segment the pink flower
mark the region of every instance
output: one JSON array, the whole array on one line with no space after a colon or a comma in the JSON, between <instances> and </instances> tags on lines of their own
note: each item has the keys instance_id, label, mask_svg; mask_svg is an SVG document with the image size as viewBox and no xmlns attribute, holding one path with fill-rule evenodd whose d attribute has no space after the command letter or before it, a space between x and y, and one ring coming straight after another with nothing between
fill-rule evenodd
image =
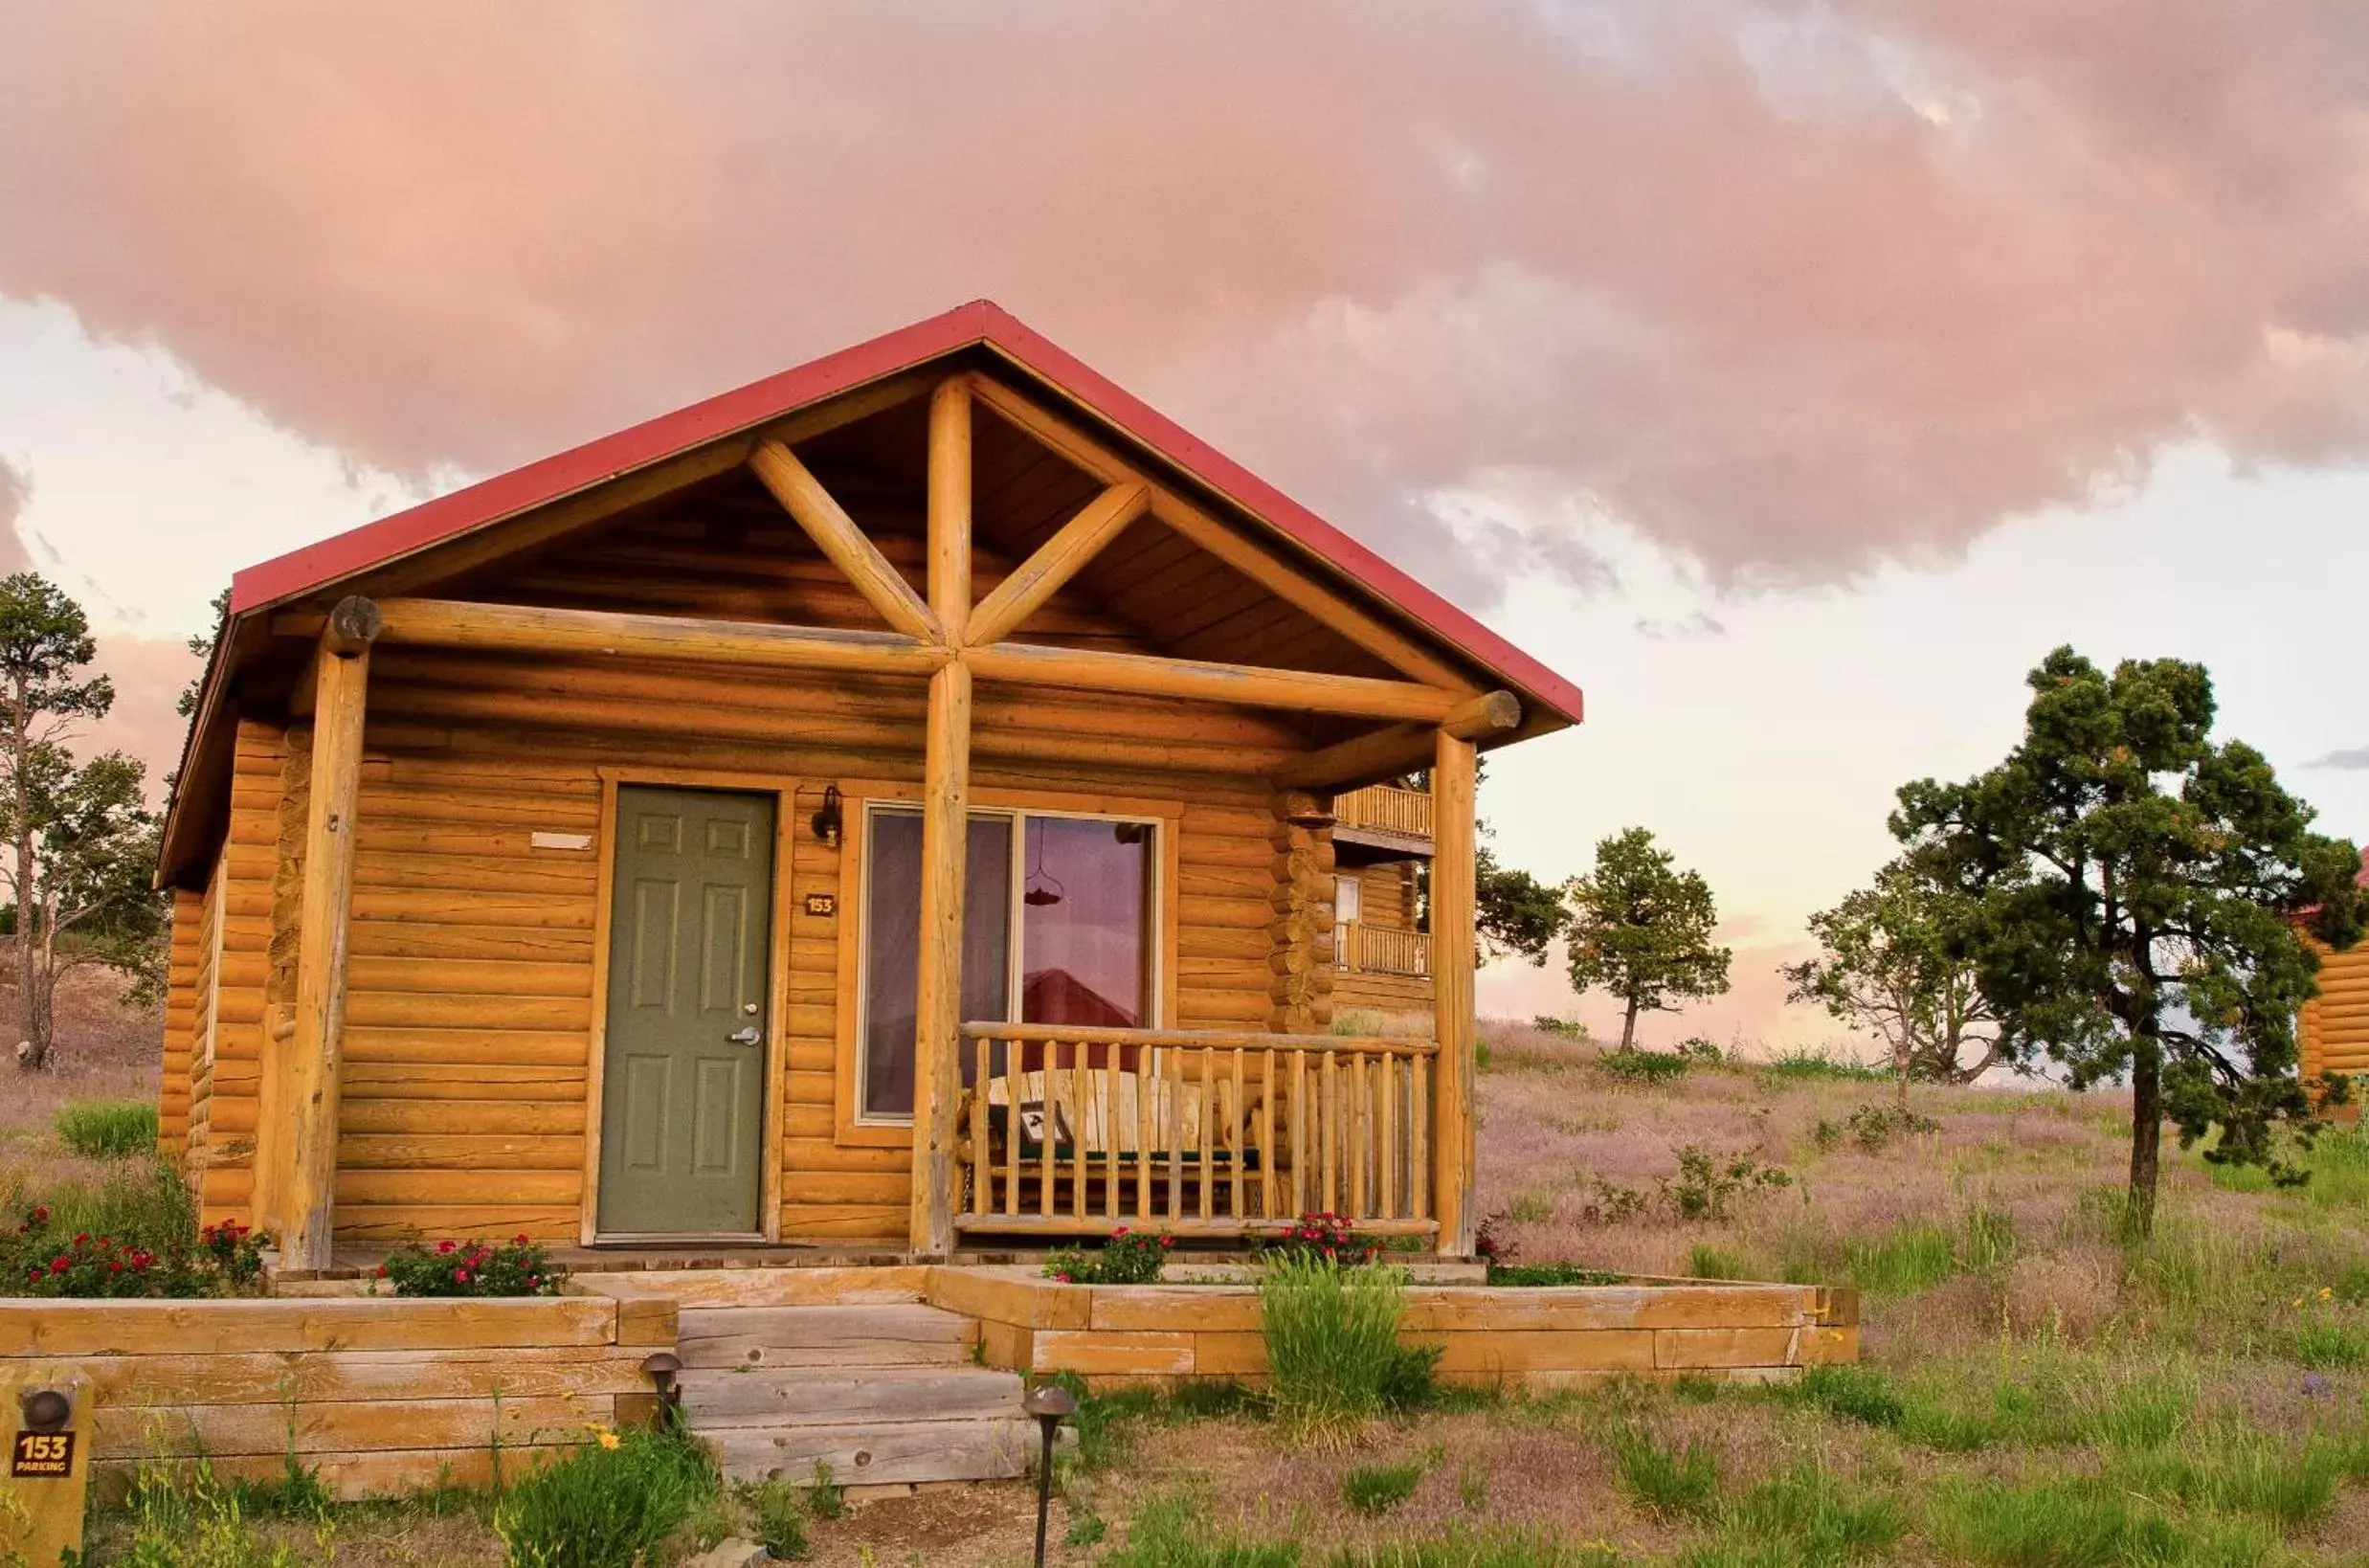
<instances>
[{"instance_id":1,"label":"pink flower","mask_svg":"<svg viewBox=\"0 0 2369 1568\"><path fill-rule=\"evenodd\" d=\"M468 1283L471 1277L469 1271L465 1268L456 1268L454 1276L457 1283L464 1284Z\"/></svg>"}]
</instances>

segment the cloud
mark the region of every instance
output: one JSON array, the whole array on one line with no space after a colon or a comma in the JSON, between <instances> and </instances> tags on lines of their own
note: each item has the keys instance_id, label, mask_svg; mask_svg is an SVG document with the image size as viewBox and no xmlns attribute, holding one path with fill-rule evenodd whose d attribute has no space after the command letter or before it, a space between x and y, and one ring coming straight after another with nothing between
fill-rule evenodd
<instances>
[{"instance_id":1,"label":"cloud","mask_svg":"<svg viewBox=\"0 0 2369 1568\"><path fill-rule=\"evenodd\" d=\"M2353 0L2066 7L2060 0L1681 0L1634 11L1546 0L1167 7L543 3L61 7L0 0L0 293L65 300L97 332L164 341L209 380L309 436L401 474L501 468L973 296L991 294L1302 497L1475 600L1522 571L1601 586L1600 562L1513 530L1458 532L1418 503L1491 472L1543 476L1569 504L1701 559L1719 582L1840 579L1883 559L1946 556L2001 518L2131 482L2162 444L2209 437L2249 464L2317 463L2369 455L2369 123L2358 108L2366 44Z\"/></svg>"},{"instance_id":2,"label":"cloud","mask_svg":"<svg viewBox=\"0 0 2369 1568\"><path fill-rule=\"evenodd\" d=\"M201 662L181 641L119 636L100 638L95 666L113 680L117 702L104 718L83 727L76 741L75 751L83 757L111 750L123 750L145 763L151 799L162 801L164 774L178 766L187 721L176 715L176 703L181 693L201 669Z\"/></svg>"},{"instance_id":3,"label":"cloud","mask_svg":"<svg viewBox=\"0 0 2369 1568\"><path fill-rule=\"evenodd\" d=\"M2305 763L2305 767L2313 769L2355 770L2369 770L2369 747L2335 750Z\"/></svg>"},{"instance_id":4,"label":"cloud","mask_svg":"<svg viewBox=\"0 0 2369 1568\"><path fill-rule=\"evenodd\" d=\"M32 486L28 476L13 466L4 458L0 458L0 576L29 570L31 562L16 525L30 498Z\"/></svg>"}]
</instances>

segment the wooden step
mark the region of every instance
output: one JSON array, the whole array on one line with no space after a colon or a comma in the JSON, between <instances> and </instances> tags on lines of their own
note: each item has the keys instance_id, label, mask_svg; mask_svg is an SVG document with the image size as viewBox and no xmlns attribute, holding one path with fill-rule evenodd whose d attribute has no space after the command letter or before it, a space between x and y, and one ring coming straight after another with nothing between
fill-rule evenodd
<instances>
[{"instance_id":1,"label":"wooden step","mask_svg":"<svg viewBox=\"0 0 2369 1568\"><path fill-rule=\"evenodd\" d=\"M978 1330L969 1318L920 1304L887 1303L878 1305L683 1309L680 1314L678 1351L686 1368L723 1368L739 1366L854 1368L926 1365L954 1366L968 1362Z\"/></svg>"},{"instance_id":2,"label":"wooden step","mask_svg":"<svg viewBox=\"0 0 2369 1568\"><path fill-rule=\"evenodd\" d=\"M682 1409L694 1430L705 1436L731 1427L947 1422L1017 1417L1024 1389L1017 1374L972 1367L897 1366L854 1369L745 1366L737 1369L686 1370L680 1378Z\"/></svg>"},{"instance_id":3,"label":"wooden step","mask_svg":"<svg viewBox=\"0 0 2369 1568\"><path fill-rule=\"evenodd\" d=\"M834 1484L859 1486L1017 1478L1031 1473L1041 1438L1034 1421L1017 1419L908 1422L871 1425L804 1425L760 1428L726 1428L700 1434L715 1450L726 1477L736 1481L785 1480L800 1484L814 1481L817 1463L827 1465Z\"/></svg>"}]
</instances>

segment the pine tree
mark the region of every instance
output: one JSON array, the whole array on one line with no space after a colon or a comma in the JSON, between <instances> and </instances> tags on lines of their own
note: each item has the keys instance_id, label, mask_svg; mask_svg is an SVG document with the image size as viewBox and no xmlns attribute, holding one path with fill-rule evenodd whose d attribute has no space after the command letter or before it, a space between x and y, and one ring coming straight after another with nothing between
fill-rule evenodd
<instances>
[{"instance_id":1,"label":"pine tree","mask_svg":"<svg viewBox=\"0 0 2369 1568\"><path fill-rule=\"evenodd\" d=\"M1598 843L1593 871L1568 884L1570 976L1576 990L1605 989L1623 1002L1621 1050L1633 1048L1637 1018L1642 1012L1669 1010L1684 1000L1718 996L1728 991L1732 951L1710 941L1718 918L1710 885L1696 871L1676 869L1671 854L1657 847L1648 829L1632 827Z\"/></svg>"}]
</instances>

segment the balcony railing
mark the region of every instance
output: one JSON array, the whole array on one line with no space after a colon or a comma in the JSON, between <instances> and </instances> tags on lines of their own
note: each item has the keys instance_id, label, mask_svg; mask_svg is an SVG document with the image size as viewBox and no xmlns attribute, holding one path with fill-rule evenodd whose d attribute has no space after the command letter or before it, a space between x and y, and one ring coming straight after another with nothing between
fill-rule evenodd
<instances>
[{"instance_id":1,"label":"balcony railing","mask_svg":"<svg viewBox=\"0 0 2369 1568\"><path fill-rule=\"evenodd\" d=\"M1349 922L1336 928L1336 965L1343 970L1360 973L1419 977L1429 974L1428 933Z\"/></svg>"},{"instance_id":2,"label":"balcony railing","mask_svg":"<svg viewBox=\"0 0 2369 1568\"><path fill-rule=\"evenodd\" d=\"M1332 810L1337 825L1428 840L1434 838L1433 797L1429 794L1385 785L1374 785L1341 794L1334 798Z\"/></svg>"},{"instance_id":3,"label":"balcony railing","mask_svg":"<svg viewBox=\"0 0 2369 1568\"><path fill-rule=\"evenodd\" d=\"M962 1230L1070 1235L1106 1234L1125 1224L1183 1234L1240 1235L1283 1231L1300 1214L1322 1210L1352 1216L1367 1234L1429 1236L1436 1232L1429 1183L1429 1120L1436 1042L1419 1039L1141 1030L1010 1023L965 1024L967 1089L957 1122L966 1178L959 1184L955 1224Z\"/></svg>"}]
</instances>

